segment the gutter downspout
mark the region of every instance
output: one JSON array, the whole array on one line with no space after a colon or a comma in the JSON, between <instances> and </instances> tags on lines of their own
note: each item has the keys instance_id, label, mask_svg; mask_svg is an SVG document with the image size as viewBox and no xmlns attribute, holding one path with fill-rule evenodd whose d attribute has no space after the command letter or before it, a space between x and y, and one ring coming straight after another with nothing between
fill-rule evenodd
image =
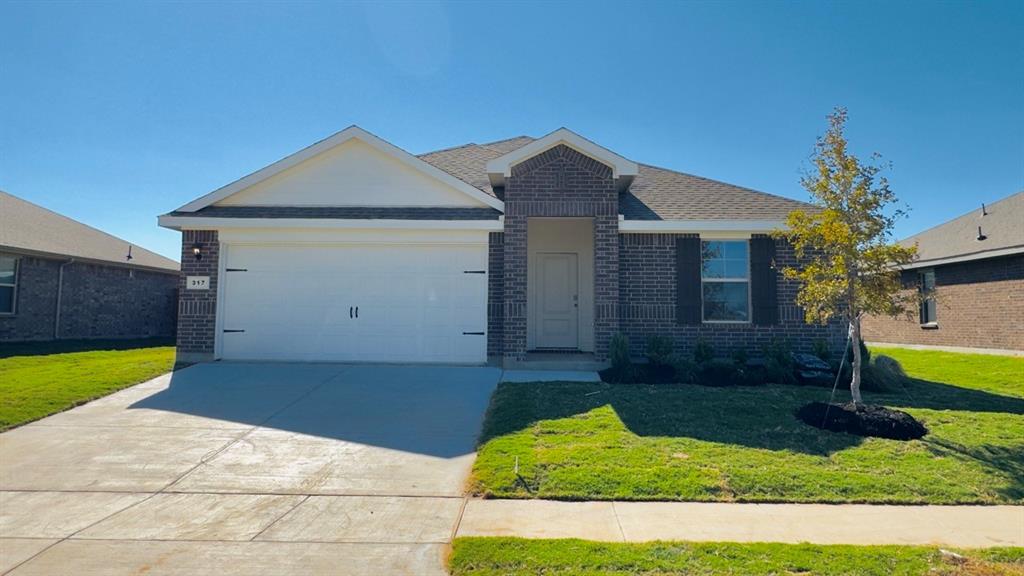
<instances>
[{"instance_id":1,"label":"gutter downspout","mask_svg":"<svg viewBox=\"0 0 1024 576\"><path fill-rule=\"evenodd\" d=\"M62 291L64 269L66 266L75 262L75 258L73 258L61 264L59 268L55 315L53 340L59 339L59 335L61 311Z\"/></svg>"}]
</instances>

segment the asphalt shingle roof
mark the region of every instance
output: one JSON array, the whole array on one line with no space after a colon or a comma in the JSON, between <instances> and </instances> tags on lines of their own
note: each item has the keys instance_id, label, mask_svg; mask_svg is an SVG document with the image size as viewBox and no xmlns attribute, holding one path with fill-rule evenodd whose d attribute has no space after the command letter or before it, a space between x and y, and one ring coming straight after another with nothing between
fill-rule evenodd
<instances>
[{"instance_id":1,"label":"asphalt shingle roof","mask_svg":"<svg viewBox=\"0 0 1024 576\"><path fill-rule=\"evenodd\" d=\"M811 208L809 204L731 184L653 166L640 164L640 171L627 192L620 196L620 212L628 220L763 220L784 219L791 210ZM418 157L491 195L496 195L490 184L486 171L486 162L528 144L535 139L525 136L483 144L472 144L426 153Z\"/></svg>"},{"instance_id":2,"label":"asphalt shingle roof","mask_svg":"<svg viewBox=\"0 0 1024 576\"><path fill-rule=\"evenodd\" d=\"M79 222L4 192L0 190L0 251L4 248L16 249L59 256L125 264L128 251L131 245L132 265L178 272L180 266L177 262Z\"/></svg>"},{"instance_id":3,"label":"asphalt shingle roof","mask_svg":"<svg viewBox=\"0 0 1024 576\"><path fill-rule=\"evenodd\" d=\"M980 206L971 212L905 239L901 243L907 245L918 244L918 262L975 254L991 251L1019 247L1024 248L1024 190L985 206L985 216ZM985 236L985 240L978 240L978 226Z\"/></svg>"}]
</instances>

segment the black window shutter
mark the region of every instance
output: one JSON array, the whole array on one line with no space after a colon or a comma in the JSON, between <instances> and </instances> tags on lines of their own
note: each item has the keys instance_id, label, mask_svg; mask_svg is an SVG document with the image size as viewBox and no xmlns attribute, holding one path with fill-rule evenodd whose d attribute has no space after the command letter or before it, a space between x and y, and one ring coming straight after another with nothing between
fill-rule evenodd
<instances>
[{"instance_id":1,"label":"black window shutter","mask_svg":"<svg viewBox=\"0 0 1024 576\"><path fill-rule=\"evenodd\" d=\"M678 324L700 324L702 319L701 308L701 242L699 237L679 237L676 243L676 311Z\"/></svg>"},{"instance_id":2,"label":"black window shutter","mask_svg":"<svg viewBox=\"0 0 1024 576\"><path fill-rule=\"evenodd\" d=\"M750 239L750 253L752 320L755 325L771 325L778 323L777 280L776 271L773 267L775 256L775 242L773 238L758 236Z\"/></svg>"}]
</instances>

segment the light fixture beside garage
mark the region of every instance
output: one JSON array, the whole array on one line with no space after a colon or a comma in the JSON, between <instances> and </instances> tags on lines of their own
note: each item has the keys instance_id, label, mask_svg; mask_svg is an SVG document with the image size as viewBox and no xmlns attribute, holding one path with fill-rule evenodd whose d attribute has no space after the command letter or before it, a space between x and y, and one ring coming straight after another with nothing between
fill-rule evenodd
<instances>
[{"instance_id":1,"label":"light fixture beside garage","mask_svg":"<svg viewBox=\"0 0 1024 576\"><path fill-rule=\"evenodd\" d=\"M194 256L197 261L202 259L201 243L193 243L192 250Z\"/></svg>"}]
</instances>

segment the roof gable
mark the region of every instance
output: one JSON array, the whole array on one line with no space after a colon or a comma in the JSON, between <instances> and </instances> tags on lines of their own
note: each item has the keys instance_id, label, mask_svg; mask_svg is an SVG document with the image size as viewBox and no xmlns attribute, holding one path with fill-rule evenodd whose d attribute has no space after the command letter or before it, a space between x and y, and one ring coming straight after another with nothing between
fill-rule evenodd
<instances>
[{"instance_id":1,"label":"roof gable","mask_svg":"<svg viewBox=\"0 0 1024 576\"><path fill-rule=\"evenodd\" d=\"M903 240L901 244L908 246L917 244L918 250L918 259L912 267L925 266L953 258L980 258L1006 253L1018 253L1024 250L1024 190L1002 199L919 233Z\"/></svg>"},{"instance_id":2,"label":"roof gable","mask_svg":"<svg viewBox=\"0 0 1024 576\"><path fill-rule=\"evenodd\" d=\"M321 206L459 206L503 208L502 202L444 171L357 127L353 126L179 208L180 212L194 212L210 205Z\"/></svg>"},{"instance_id":3,"label":"roof gable","mask_svg":"<svg viewBox=\"0 0 1024 576\"><path fill-rule=\"evenodd\" d=\"M620 183L620 189L625 189L639 172L639 165L603 147L596 144L565 128L561 128L545 136L491 160L486 163L486 169L492 186L502 186L505 178L510 177L514 166L557 146L564 145L610 167L613 179Z\"/></svg>"}]
</instances>

